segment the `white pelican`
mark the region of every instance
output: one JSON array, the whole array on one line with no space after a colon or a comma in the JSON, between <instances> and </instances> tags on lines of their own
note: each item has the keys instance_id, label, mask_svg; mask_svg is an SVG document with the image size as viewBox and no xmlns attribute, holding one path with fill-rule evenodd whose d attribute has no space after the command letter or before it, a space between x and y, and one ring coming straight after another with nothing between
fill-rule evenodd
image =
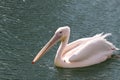
<instances>
[{"instance_id":1,"label":"white pelican","mask_svg":"<svg viewBox=\"0 0 120 80\"><path fill-rule=\"evenodd\" d=\"M67 68L71 68L84 67L89 66L100 63L111 57L111 54L112 56L114 50L118 50L118 48L117 48L110 42L105 39L106 37L111 35L111 33L105 34L103 36L103 33L95 35L96 36L85 38L79 39L68 44L68 42L70 34L70 28L67 26L63 27L61 27L57 29L54 35L51 39L41 50L37 55L32 62L32 64L33 64L47 52L56 42L61 41L61 43L59 47L55 57L54 64L58 67Z\"/></svg>"}]
</instances>

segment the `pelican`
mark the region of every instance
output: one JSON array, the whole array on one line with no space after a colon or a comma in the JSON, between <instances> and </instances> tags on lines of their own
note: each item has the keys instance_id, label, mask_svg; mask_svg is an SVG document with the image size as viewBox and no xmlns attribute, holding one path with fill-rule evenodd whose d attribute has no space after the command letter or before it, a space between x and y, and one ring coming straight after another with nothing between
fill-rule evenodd
<instances>
[{"instance_id":1,"label":"pelican","mask_svg":"<svg viewBox=\"0 0 120 80\"><path fill-rule=\"evenodd\" d=\"M96 36L85 38L79 39L70 43L68 43L69 38L70 34L70 27L66 26L65 26L63 27L58 28L53 36L50 40L39 52L33 60L32 63L33 64L37 61L52 47L56 42L61 41L61 43L57 51L54 61L55 66L63 68L72 68L85 67L100 63L106 60L111 57L111 56L115 50L120 50L117 48L110 42L105 39L106 37L111 35L111 33L104 34L102 33L94 35Z\"/></svg>"}]
</instances>

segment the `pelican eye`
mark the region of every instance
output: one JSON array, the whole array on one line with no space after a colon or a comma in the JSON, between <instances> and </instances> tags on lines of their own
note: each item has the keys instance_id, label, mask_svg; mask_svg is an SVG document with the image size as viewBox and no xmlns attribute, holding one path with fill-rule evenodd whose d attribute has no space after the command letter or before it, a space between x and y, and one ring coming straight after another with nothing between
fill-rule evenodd
<instances>
[{"instance_id":1,"label":"pelican eye","mask_svg":"<svg viewBox=\"0 0 120 80\"><path fill-rule=\"evenodd\" d=\"M62 31L58 32L61 33L62 33Z\"/></svg>"}]
</instances>

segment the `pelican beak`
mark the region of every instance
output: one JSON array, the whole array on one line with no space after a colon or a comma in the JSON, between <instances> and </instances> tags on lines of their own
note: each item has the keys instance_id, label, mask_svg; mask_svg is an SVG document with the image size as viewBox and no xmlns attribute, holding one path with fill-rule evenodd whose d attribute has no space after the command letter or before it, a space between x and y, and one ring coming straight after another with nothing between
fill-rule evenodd
<instances>
[{"instance_id":1,"label":"pelican beak","mask_svg":"<svg viewBox=\"0 0 120 80\"><path fill-rule=\"evenodd\" d=\"M54 35L50 40L39 52L33 60L32 63L33 64L41 58L53 45L58 41L59 41L60 37L61 36Z\"/></svg>"}]
</instances>

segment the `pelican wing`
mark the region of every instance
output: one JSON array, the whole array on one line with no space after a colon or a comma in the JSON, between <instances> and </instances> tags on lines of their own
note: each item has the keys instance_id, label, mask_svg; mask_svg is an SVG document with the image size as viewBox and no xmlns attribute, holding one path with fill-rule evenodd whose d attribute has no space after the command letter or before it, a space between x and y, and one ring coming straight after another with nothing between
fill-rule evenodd
<instances>
[{"instance_id":1,"label":"pelican wing","mask_svg":"<svg viewBox=\"0 0 120 80\"><path fill-rule=\"evenodd\" d=\"M79 46L74 49L74 52L69 59L69 61L80 61L88 59L90 57L95 55L95 54L102 51L102 49L100 48L103 48L101 44L103 44L103 41L101 40L96 39L98 40L92 40L83 44L82 46ZM71 52L70 50L69 55ZM100 50L101 50L101 51L100 51Z\"/></svg>"},{"instance_id":2,"label":"pelican wing","mask_svg":"<svg viewBox=\"0 0 120 80\"><path fill-rule=\"evenodd\" d=\"M68 52L67 52L66 56L68 56L66 58L68 59L69 57L69 60L70 62L77 61L87 60L88 58L93 57L99 55L99 56L104 54L100 54L102 53L106 53L104 52L112 49L114 48L115 49L117 48L111 43L104 38L110 35L106 34L102 36L101 35L103 34L99 35L101 34L97 35L96 35L92 37L85 39L82 43L82 44L73 49Z\"/></svg>"}]
</instances>

